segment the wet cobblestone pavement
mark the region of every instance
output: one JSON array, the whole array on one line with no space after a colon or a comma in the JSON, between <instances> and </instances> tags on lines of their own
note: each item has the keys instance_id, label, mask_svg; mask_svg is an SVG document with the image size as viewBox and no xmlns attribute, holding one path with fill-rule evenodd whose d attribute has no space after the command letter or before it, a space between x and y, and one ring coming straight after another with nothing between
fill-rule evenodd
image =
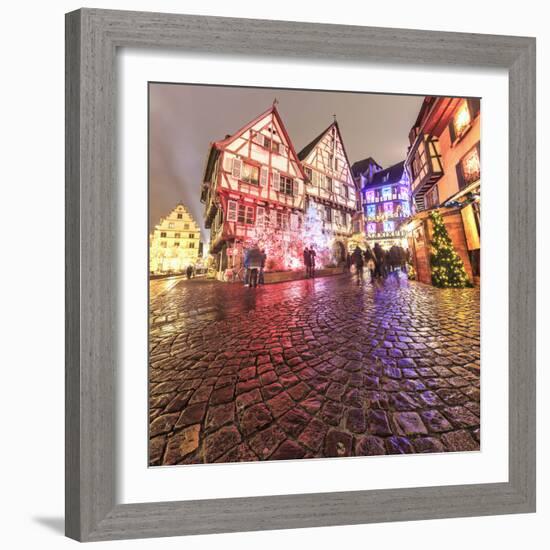
<instances>
[{"instance_id":1,"label":"wet cobblestone pavement","mask_svg":"<svg viewBox=\"0 0 550 550\"><path fill-rule=\"evenodd\" d=\"M438 289L393 275L383 282L358 284L351 275L278 283L255 289L205 280L168 279L151 281L150 342L150 465L159 465L389 454L479 450L480 400L479 357L479 289Z\"/></svg>"}]
</instances>

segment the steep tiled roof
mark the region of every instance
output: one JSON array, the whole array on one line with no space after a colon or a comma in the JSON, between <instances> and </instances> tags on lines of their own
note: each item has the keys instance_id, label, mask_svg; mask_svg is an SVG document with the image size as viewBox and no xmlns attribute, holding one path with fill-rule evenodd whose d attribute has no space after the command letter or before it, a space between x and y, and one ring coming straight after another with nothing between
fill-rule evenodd
<instances>
[{"instance_id":1,"label":"steep tiled roof","mask_svg":"<svg viewBox=\"0 0 550 550\"><path fill-rule=\"evenodd\" d=\"M356 162L351 166L353 177L357 177L366 171L369 166L373 164L379 168L383 168L371 157L369 157L362 160Z\"/></svg>"},{"instance_id":2,"label":"steep tiled roof","mask_svg":"<svg viewBox=\"0 0 550 550\"><path fill-rule=\"evenodd\" d=\"M388 168L374 174L372 181L366 186L372 186L386 184L392 184L396 183L400 181L403 175L404 169L404 160Z\"/></svg>"}]
</instances>

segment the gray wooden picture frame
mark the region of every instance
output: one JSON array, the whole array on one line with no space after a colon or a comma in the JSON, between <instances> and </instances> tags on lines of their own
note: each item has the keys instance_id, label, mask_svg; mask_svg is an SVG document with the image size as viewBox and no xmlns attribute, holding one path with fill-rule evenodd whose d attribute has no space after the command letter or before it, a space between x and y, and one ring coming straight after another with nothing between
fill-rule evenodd
<instances>
[{"instance_id":1,"label":"gray wooden picture frame","mask_svg":"<svg viewBox=\"0 0 550 550\"><path fill-rule=\"evenodd\" d=\"M455 33L120 11L82 9L66 15L66 535L84 541L337 525L483 515L535 512L535 38ZM509 70L509 252L509 366L509 481L502 483L169 502L126 504L115 503L115 393L117 354L116 230L118 213L115 145L116 97L115 62L117 47L166 48L207 53L273 57L411 63L502 68Z\"/></svg>"}]
</instances>

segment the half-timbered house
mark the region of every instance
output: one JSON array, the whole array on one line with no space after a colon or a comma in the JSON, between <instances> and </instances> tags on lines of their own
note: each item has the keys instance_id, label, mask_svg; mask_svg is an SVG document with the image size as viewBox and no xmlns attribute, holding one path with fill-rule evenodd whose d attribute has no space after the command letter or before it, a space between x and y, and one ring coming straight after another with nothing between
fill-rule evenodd
<instances>
[{"instance_id":1,"label":"half-timbered house","mask_svg":"<svg viewBox=\"0 0 550 550\"><path fill-rule=\"evenodd\" d=\"M336 120L299 152L298 156L302 163L306 177L306 209L314 208L316 216L322 225L322 231L329 236L329 240L334 259L337 263L343 260L348 247L348 240L354 231L353 222L357 210L358 202L355 183L352 176L350 165L338 124Z\"/></svg>"},{"instance_id":2,"label":"half-timbered house","mask_svg":"<svg viewBox=\"0 0 550 550\"><path fill-rule=\"evenodd\" d=\"M202 188L201 200L205 206L205 226L210 229L210 253L214 256L218 272L222 273L228 268L236 268L242 265L243 249L253 242L266 249L268 257L268 268L285 269L296 267L299 262L298 251L293 249L302 228L305 199L303 169L277 109L274 105L233 134L211 144L206 165Z\"/></svg>"}]
</instances>

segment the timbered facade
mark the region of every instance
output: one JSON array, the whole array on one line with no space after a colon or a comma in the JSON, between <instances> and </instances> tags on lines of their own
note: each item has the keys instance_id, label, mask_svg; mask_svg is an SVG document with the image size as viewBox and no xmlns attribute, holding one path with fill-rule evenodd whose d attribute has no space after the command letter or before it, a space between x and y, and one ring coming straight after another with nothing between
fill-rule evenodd
<instances>
[{"instance_id":1,"label":"timbered facade","mask_svg":"<svg viewBox=\"0 0 550 550\"><path fill-rule=\"evenodd\" d=\"M409 178L404 166L404 161L383 170L376 162L369 158L354 164L352 169L357 181L361 188L364 219L367 243L372 247L376 243L387 249L394 245L407 246L403 224L411 217L410 191Z\"/></svg>"},{"instance_id":2,"label":"timbered facade","mask_svg":"<svg viewBox=\"0 0 550 550\"><path fill-rule=\"evenodd\" d=\"M257 242L261 245L268 235L278 235L280 241L291 243L293 234L301 231L305 205L304 172L275 104L235 133L211 144L202 185L201 200L205 206L205 226L210 229L210 251L217 260L217 266L220 272L229 267L236 267L242 264L243 247L252 242Z\"/></svg>"},{"instance_id":3,"label":"timbered facade","mask_svg":"<svg viewBox=\"0 0 550 550\"><path fill-rule=\"evenodd\" d=\"M409 134L410 146L405 166L410 176L412 198L416 213L407 227L409 243L418 280L427 283L431 283L430 249L431 231L430 211L436 210L441 214L454 247L462 260L469 278L473 283L480 279L481 206L480 202L481 186L480 133L481 125L480 100L475 98L429 96L424 99L416 121Z\"/></svg>"},{"instance_id":4,"label":"timbered facade","mask_svg":"<svg viewBox=\"0 0 550 550\"><path fill-rule=\"evenodd\" d=\"M317 216L322 224L322 228L332 239L333 254L337 262L343 260L348 246L348 240L354 231L353 222L357 211L358 199L355 183L352 176L350 165L339 128L335 121L298 153L306 178L306 208L314 208Z\"/></svg>"}]
</instances>

